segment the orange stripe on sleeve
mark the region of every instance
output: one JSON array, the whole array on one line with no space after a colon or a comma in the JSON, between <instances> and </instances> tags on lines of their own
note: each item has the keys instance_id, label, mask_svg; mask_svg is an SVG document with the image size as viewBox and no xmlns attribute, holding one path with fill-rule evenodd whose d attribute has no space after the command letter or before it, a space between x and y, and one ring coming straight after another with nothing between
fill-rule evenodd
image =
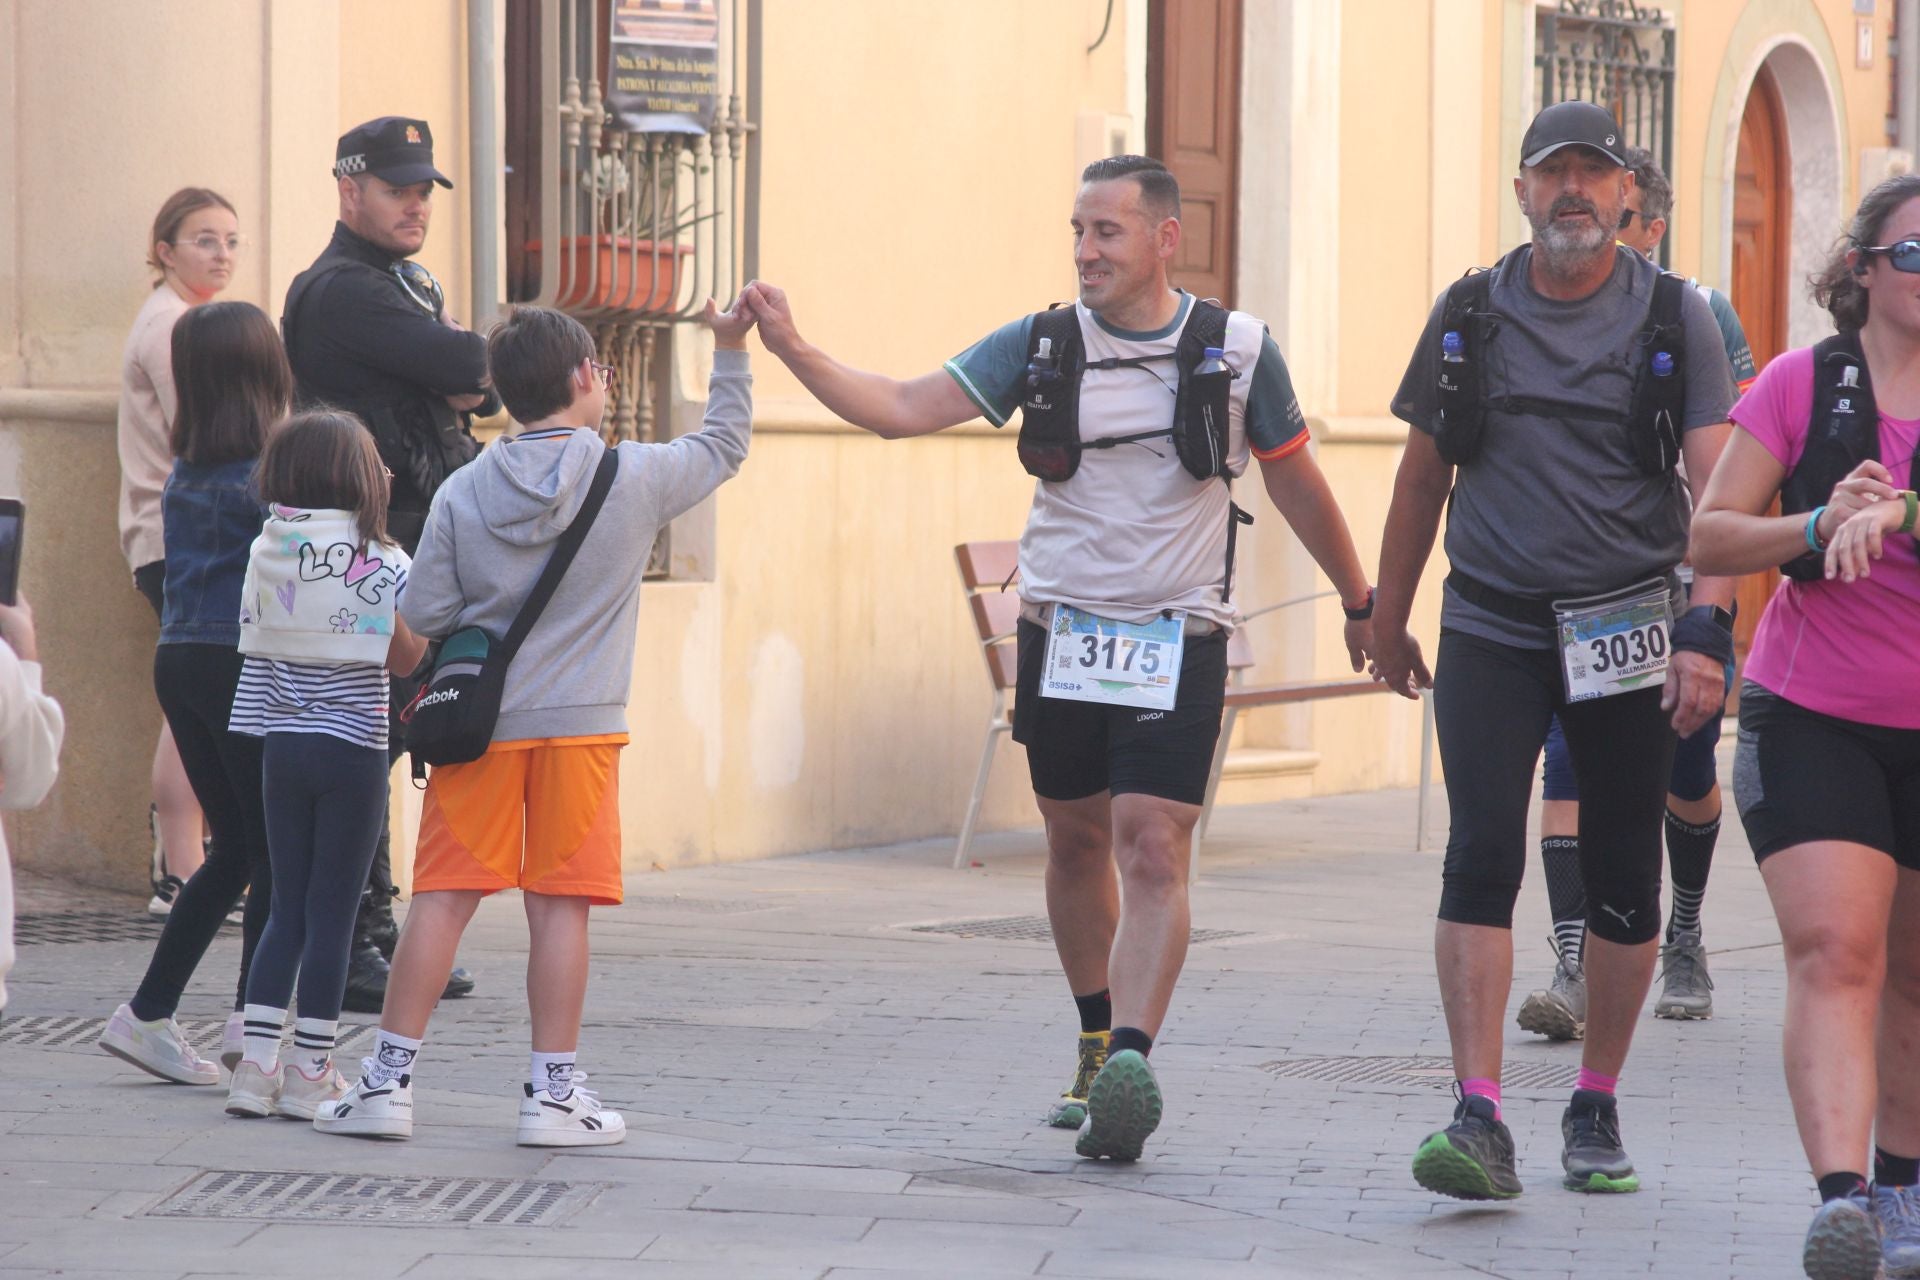
<instances>
[{"instance_id":1,"label":"orange stripe on sleeve","mask_svg":"<svg viewBox=\"0 0 1920 1280\"><path fill-rule=\"evenodd\" d=\"M1263 462L1277 460L1288 456L1305 447L1310 438L1310 431L1303 425L1300 431L1293 437L1272 451L1263 451L1256 448L1251 449L1253 456Z\"/></svg>"}]
</instances>

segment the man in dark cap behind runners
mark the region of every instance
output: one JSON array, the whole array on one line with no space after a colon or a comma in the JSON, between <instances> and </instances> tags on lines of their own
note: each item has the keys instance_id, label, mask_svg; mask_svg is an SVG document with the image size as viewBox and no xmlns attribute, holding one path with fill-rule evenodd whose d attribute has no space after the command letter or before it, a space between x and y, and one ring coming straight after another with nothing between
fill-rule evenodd
<instances>
[{"instance_id":1,"label":"man in dark cap behind runners","mask_svg":"<svg viewBox=\"0 0 1920 1280\"><path fill-rule=\"evenodd\" d=\"M433 163L431 131L425 121L390 115L361 124L339 138L333 170L338 189L339 219L328 247L290 286L281 322L301 406L322 403L353 411L369 426L392 478L387 528L409 553L414 553L433 494L448 475L479 452L467 426L470 413L492 414L500 406L488 383L484 340L446 313L439 285L427 271L410 260L425 244L436 186L453 187ZM358 917L344 1008L360 1013L381 1010L395 936L388 835L383 833ZM390 755L396 760L406 747L397 712L411 701L417 682L396 677L392 689ZM445 994L466 995L474 985L464 970L456 970Z\"/></svg>"}]
</instances>

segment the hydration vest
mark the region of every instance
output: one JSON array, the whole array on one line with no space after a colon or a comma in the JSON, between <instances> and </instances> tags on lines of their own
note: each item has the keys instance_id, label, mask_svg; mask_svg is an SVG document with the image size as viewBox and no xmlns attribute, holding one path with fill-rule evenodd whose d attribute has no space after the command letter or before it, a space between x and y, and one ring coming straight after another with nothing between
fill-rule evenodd
<instances>
[{"instance_id":1,"label":"hydration vest","mask_svg":"<svg viewBox=\"0 0 1920 1280\"><path fill-rule=\"evenodd\" d=\"M1220 479L1231 487L1228 446L1231 386L1240 373L1228 368L1208 373L1196 373L1209 348L1224 348L1229 311L1212 301L1195 298L1172 353L1087 360L1077 307L1057 303L1032 317L1028 341L1028 372L1023 381L1018 451L1025 471L1041 480L1059 482L1074 476L1085 452L1169 437L1182 467L1197 480ZM1123 436L1083 440L1078 425L1080 381L1086 370L1138 367L1172 360L1177 376L1170 427ZM1253 517L1230 500L1223 600L1229 598L1238 525L1253 523Z\"/></svg>"},{"instance_id":2,"label":"hydration vest","mask_svg":"<svg viewBox=\"0 0 1920 1280\"><path fill-rule=\"evenodd\" d=\"M1813 347L1813 397L1805 446L1799 459L1782 483L1780 494L1783 515L1805 515L1827 502L1835 486L1864 460L1880 461L1879 418L1867 363L1856 331L1835 334ZM1782 573L1797 581L1818 581L1824 577L1824 556L1810 551L1781 566ZM1916 459L1920 461L1920 446L1916 447Z\"/></svg>"},{"instance_id":3,"label":"hydration vest","mask_svg":"<svg viewBox=\"0 0 1920 1280\"><path fill-rule=\"evenodd\" d=\"M1492 280L1509 255L1490 268L1472 270L1448 288L1444 302L1437 364L1440 420L1433 439L1444 461L1457 466L1473 460L1480 448L1488 411L1621 424L1629 429L1636 462L1644 473L1655 476L1673 470L1679 461L1686 392L1683 306L1688 285L1684 278L1663 270L1657 278L1647 316L1634 341L1643 353L1636 367L1631 408L1623 418L1617 411L1529 397L1488 395L1486 371L1489 348L1506 318L1490 309Z\"/></svg>"}]
</instances>

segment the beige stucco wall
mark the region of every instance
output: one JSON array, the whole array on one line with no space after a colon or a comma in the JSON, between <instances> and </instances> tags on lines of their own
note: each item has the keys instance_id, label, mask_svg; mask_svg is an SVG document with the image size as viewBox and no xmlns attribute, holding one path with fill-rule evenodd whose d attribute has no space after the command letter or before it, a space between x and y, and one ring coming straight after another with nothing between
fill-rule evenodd
<instances>
[{"instance_id":1,"label":"beige stucco wall","mask_svg":"<svg viewBox=\"0 0 1920 1280\"><path fill-rule=\"evenodd\" d=\"M111 402L121 341L148 283L139 261L153 209L177 185L203 182L233 197L253 245L228 295L277 309L287 283L325 241L335 212L328 169L339 130L376 114L424 114L457 191L443 195L423 261L444 281L455 314L472 314L463 2L446 0L179 0L130 15L116 0L13 0L0 15L0 490L23 493L32 511L26 587L39 603L50 677L72 723L64 780L41 813L11 821L22 862L131 885L144 873L146 758L158 720L148 678L153 628L117 554ZM884 443L833 422L779 366L759 355L754 454L706 514L714 539L699 580L649 586L644 596L623 787L626 835L635 869L953 832L970 788L989 697L950 555L956 541L1016 536L1031 492L1005 437L977 424L922 441ZM1105 0L846 0L833 6L766 4L761 271L790 290L804 333L848 362L900 376L923 373L1000 322L1071 292L1067 212L1088 139L1110 126L1142 127L1142 3L1117 4L1108 40L1090 55ZM1241 299L1280 334L1324 466L1372 565L1404 433L1386 405L1433 294L1469 263L1488 261L1520 234L1508 179L1530 105L1532 0L1246 0ZM1714 281L1724 259L1729 139L1754 68L1780 42L1794 42L1834 89L1835 204L1851 208L1861 149L1884 145L1888 4L1876 18L1876 67L1855 70L1851 0L1678 0L1681 70L1676 136L1676 266ZM1225 798L1410 784L1418 764L1418 708L1382 697L1248 718L1238 741L1265 764L1231 784ZM1325 587L1251 477L1239 495L1260 517L1246 540L1239 595L1250 607ZM1338 611L1327 601L1255 624L1261 679L1341 674ZM1019 747L1003 743L984 820L988 828L1035 821ZM703 339L679 336L679 430L698 420ZM1437 554L1414 617L1431 648L1442 564ZM87 68L85 111L73 100L74 67Z\"/></svg>"}]
</instances>

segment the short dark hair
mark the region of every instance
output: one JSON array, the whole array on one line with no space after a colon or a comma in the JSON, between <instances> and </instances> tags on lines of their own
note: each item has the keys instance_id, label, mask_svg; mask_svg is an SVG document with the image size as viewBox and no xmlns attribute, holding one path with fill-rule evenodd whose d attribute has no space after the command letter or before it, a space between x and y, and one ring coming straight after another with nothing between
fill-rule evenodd
<instances>
[{"instance_id":1,"label":"short dark hair","mask_svg":"<svg viewBox=\"0 0 1920 1280\"><path fill-rule=\"evenodd\" d=\"M353 512L362 551L370 543L389 542L385 519L391 487L374 439L359 417L349 412L324 407L295 414L274 429L262 453L256 473L256 489L261 502L308 509L342 509Z\"/></svg>"},{"instance_id":2,"label":"short dark hair","mask_svg":"<svg viewBox=\"0 0 1920 1280\"><path fill-rule=\"evenodd\" d=\"M549 308L521 306L489 332L487 354L493 383L512 419L523 424L539 421L566 409L574 399L571 383L572 372L595 353L594 341L588 330L570 315Z\"/></svg>"},{"instance_id":3,"label":"short dark hair","mask_svg":"<svg viewBox=\"0 0 1920 1280\"><path fill-rule=\"evenodd\" d=\"M1839 332L1856 332L1865 327L1869 314L1870 293L1846 259L1850 250L1882 244L1887 222L1900 206L1920 196L1920 173L1904 173L1884 180L1862 198L1850 226L1830 250L1822 268L1809 277L1810 291L1817 304L1829 311Z\"/></svg>"},{"instance_id":4,"label":"short dark hair","mask_svg":"<svg viewBox=\"0 0 1920 1280\"><path fill-rule=\"evenodd\" d=\"M282 342L272 323L259 308L247 302L227 301L193 306L178 318L171 333L171 365L178 402L168 441L175 457L197 465L217 465L256 457L260 453L268 427L286 413L292 399L293 379Z\"/></svg>"},{"instance_id":5,"label":"short dark hair","mask_svg":"<svg viewBox=\"0 0 1920 1280\"><path fill-rule=\"evenodd\" d=\"M1081 175L1082 184L1107 181L1125 177L1133 179L1140 188L1142 205L1157 219L1179 218L1181 214L1181 199L1179 186L1175 177L1161 161L1141 155L1119 155L1096 160L1085 167Z\"/></svg>"},{"instance_id":6,"label":"short dark hair","mask_svg":"<svg viewBox=\"0 0 1920 1280\"><path fill-rule=\"evenodd\" d=\"M1655 219L1670 220L1673 203L1673 191L1670 181L1651 152L1645 148L1631 147L1625 151L1625 167L1634 174L1637 188L1641 191L1643 198L1641 216L1649 223Z\"/></svg>"}]
</instances>

